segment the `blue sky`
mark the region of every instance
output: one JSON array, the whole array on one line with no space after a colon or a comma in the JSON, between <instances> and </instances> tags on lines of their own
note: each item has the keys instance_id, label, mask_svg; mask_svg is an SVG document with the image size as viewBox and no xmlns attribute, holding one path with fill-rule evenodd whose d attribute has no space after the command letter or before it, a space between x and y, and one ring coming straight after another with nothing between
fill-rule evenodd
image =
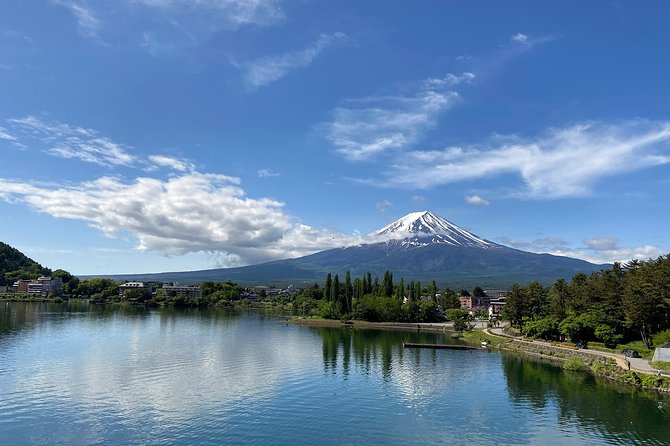
<instances>
[{"instance_id":1,"label":"blue sky","mask_svg":"<svg viewBox=\"0 0 670 446\"><path fill-rule=\"evenodd\" d=\"M669 2L631 2L358 1L204 0L26 0L0 4L0 215L0 238L46 265L80 274L146 272L233 266L293 256L366 240L364 235L412 211L428 209L485 238L524 250L562 254L600 262L653 257L670 252L670 101Z\"/></svg>"}]
</instances>

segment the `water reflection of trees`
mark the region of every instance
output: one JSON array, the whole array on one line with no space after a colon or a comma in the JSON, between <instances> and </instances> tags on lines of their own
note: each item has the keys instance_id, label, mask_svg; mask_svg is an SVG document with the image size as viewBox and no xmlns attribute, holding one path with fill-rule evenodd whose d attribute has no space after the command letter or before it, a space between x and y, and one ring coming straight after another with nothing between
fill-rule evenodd
<instances>
[{"instance_id":1,"label":"water reflection of trees","mask_svg":"<svg viewBox=\"0 0 670 446\"><path fill-rule=\"evenodd\" d=\"M548 405L555 404L558 410L560 424L569 425L577 423L577 427L592 430L596 428L606 439L615 443L670 444L670 430L666 428L670 422L670 398L657 394L642 392L629 388L619 388L608 382L600 381L587 373L565 371L555 366L505 354L503 358L503 367L510 399L516 403L527 404L534 408L543 409Z\"/></svg>"},{"instance_id":2,"label":"water reflection of trees","mask_svg":"<svg viewBox=\"0 0 670 446\"><path fill-rule=\"evenodd\" d=\"M435 364L438 353L434 350L402 349L403 342L426 343L456 343L457 341L441 333L425 332L346 329L326 327L316 329L322 338L322 343L324 370L333 374L338 373L341 361L341 371L344 376L348 376L353 363L364 373L369 375L376 367L380 367L382 376L385 381L390 381L395 357L400 364L409 360L417 365L426 359L427 354Z\"/></svg>"},{"instance_id":3,"label":"water reflection of trees","mask_svg":"<svg viewBox=\"0 0 670 446\"><path fill-rule=\"evenodd\" d=\"M39 328L48 325L57 325L62 324L72 318L83 317L92 322L102 322L111 318L134 318L140 320L147 319L153 312L159 312L160 321L162 326L169 325L176 322L177 318L196 318L202 321L217 324L224 322L229 322L242 316L246 312L220 308L205 309L193 308L150 308L125 304L92 304L86 301L74 301L61 303L47 302L0 302L0 337L19 331ZM263 313L256 316L264 319Z\"/></svg>"}]
</instances>

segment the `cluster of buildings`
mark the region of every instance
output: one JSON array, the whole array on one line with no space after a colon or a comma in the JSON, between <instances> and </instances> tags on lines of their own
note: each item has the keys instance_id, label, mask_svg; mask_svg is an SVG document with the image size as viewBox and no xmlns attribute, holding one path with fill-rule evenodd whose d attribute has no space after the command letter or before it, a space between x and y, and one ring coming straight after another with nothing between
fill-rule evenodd
<instances>
[{"instance_id":1,"label":"cluster of buildings","mask_svg":"<svg viewBox=\"0 0 670 446\"><path fill-rule=\"evenodd\" d=\"M489 319L500 319L502 309L506 302L508 291L506 290L484 290L484 296L459 296L460 305L462 309L467 310L470 314L474 314L478 310L488 311ZM422 300L432 300L431 296L423 295L419 298ZM403 303L408 302L408 297L404 296ZM439 301L441 295L439 292L436 296Z\"/></svg>"},{"instance_id":2,"label":"cluster of buildings","mask_svg":"<svg viewBox=\"0 0 670 446\"><path fill-rule=\"evenodd\" d=\"M484 292L485 296L479 297L470 296L460 298L461 306L469 311L473 311L477 309L488 309L489 319L499 319L501 316L501 312L506 302L508 291L506 290L485 290Z\"/></svg>"},{"instance_id":3,"label":"cluster of buildings","mask_svg":"<svg viewBox=\"0 0 670 446\"><path fill-rule=\"evenodd\" d=\"M241 299L245 299L251 301L259 301L266 297L271 297L288 296L296 292L293 287L293 285L288 285L288 287L284 289L274 287L262 286L255 286L255 287L246 289L240 296Z\"/></svg>"},{"instance_id":4,"label":"cluster of buildings","mask_svg":"<svg viewBox=\"0 0 670 446\"><path fill-rule=\"evenodd\" d=\"M49 295L60 295L62 292L62 279L58 277L44 276L35 280L25 279L16 280L13 285L5 290L5 292L20 293L44 296L45 297Z\"/></svg>"}]
</instances>

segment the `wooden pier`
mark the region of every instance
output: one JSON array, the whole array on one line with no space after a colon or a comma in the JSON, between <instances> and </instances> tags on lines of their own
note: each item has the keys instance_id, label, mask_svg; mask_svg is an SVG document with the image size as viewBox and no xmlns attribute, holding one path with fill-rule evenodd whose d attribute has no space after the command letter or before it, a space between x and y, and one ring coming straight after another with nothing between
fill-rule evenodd
<instances>
[{"instance_id":1,"label":"wooden pier","mask_svg":"<svg viewBox=\"0 0 670 446\"><path fill-rule=\"evenodd\" d=\"M415 343L403 342L403 348L416 348L439 349L462 350L476 350L479 348L475 347L466 345L442 344L435 344L419 343Z\"/></svg>"}]
</instances>

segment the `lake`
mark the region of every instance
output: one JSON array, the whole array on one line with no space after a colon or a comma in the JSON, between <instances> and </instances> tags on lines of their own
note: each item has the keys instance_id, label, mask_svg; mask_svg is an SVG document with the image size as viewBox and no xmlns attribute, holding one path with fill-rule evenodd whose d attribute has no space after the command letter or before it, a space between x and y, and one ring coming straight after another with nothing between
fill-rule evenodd
<instances>
[{"instance_id":1,"label":"lake","mask_svg":"<svg viewBox=\"0 0 670 446\"><path fill-rule=\"evenodd\" d=\"M123 445L322 444L444 444L455 445L532 444L539 445L614 444L670 445L670 398L613 386L584 374L498 352L402 349L402 342L453 342L450 338L436 333L304 327L252 311L145 309L122 306L98 306L85 303L60 304L0 302L0 445L86 444Z\"/></svg>"}]
</instances>

